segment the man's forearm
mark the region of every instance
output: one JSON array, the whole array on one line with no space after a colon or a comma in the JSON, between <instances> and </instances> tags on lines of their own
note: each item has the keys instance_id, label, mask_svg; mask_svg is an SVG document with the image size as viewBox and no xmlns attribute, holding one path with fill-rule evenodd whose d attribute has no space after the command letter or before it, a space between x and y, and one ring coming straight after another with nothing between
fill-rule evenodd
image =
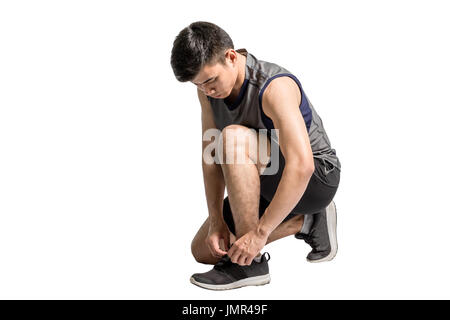
<instances>
[{"instance_id":1,"label":"man's forearm","mask_svg":"<svg viewBox=\"0 0 450 320\"><path fill-rule=\"evenodd\" d=\"M257 229L258 233L268 236L284 219L292 210L300 200L306 189L313 171L300 171L296 168L290 168L286 165L283 171L282 177L275 194L273 198L259 222Z\"/></svg>"},{"instance_id":2,"label":"man's forearm","mask_svg":"<svg viewBox=\"0 0 450 320\"><path fill-rule=\"evenodd\" d=\"M203 161L202 165L203 175L204 180L205 192L210 219L215 220L222 217L223 197L224 196L225 184L222 169L220 165L215 163L211 164L205 164Z\"/></svg>"}]
</instances>

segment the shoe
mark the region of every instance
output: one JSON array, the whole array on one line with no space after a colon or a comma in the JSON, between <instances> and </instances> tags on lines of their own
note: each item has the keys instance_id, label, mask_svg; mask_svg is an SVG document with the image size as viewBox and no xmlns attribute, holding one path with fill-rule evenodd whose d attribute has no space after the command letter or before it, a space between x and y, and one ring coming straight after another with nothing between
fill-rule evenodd
<instances>
[{"instance_id":1,"label":"shoe","mask_svg":"<svg viewBox=\"0 0 450 320\"><path fill-rule=\"evenodd\" d=\"M331 201L331 203L319 213L312 215L314 220L311 226L311 228L308 234L299 232L294 236L298 239L302 239L312 247L312 251L307 256L307 262L323 262L332 260L337 253L338 246L337 243L337 235L336 231L337 219L336 207L334 201Z\"/></svg>"},{"instance_id":2,"label":"shoe","mask_svg":"<svg viewBox=\"0 0 450 320\"><path fill-rule=\"evenodd\" d=\"M268 263L270 256L266 251L260 258L259 262L254 259L250 266L241 266L231 261L228 255L224 255L218 263L210 271L203 273L197 273L192 275L190 279L191 283L203 288L213 290L225 290L238 288L246 286L257 285L264 285L269 283L270 279Z\"/></svg>"}]
</instances>

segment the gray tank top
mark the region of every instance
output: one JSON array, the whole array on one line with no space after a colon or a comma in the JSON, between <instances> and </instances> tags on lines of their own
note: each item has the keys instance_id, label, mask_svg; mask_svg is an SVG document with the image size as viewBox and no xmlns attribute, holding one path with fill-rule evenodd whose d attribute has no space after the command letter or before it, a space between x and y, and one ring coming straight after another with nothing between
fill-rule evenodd
<instances>
[{"instance_id":1,"label":"gray tank top","mask_svg":"<svg viewBox=\"0 0 450 320\"><path fill-rule=\"evenodd\" d=\"M221 131L227 126L233 124L240 124L255 129L267 129L270 135L270 129L275 129L271 119L265 115L262 109L262 97L266 88L273 79L283 76L287 76L295 80L301 91L301 102L299 108L305 122L309 135L313 156L331 164L336 168L341 169L341 165L335 150L331 148L330 142L326 133L321 119L310 102L303 90L300 81L291 73L286 69L276 64L259 60L245 49L238 49L236 51L246 56L245 80L241 88L237 100L231 105L226 103L224 99L217 99L207 96L211 104L215 123L217 128ZM278 138L276 134L270 138L278 144Z\"/></svg>"}]
</instances>

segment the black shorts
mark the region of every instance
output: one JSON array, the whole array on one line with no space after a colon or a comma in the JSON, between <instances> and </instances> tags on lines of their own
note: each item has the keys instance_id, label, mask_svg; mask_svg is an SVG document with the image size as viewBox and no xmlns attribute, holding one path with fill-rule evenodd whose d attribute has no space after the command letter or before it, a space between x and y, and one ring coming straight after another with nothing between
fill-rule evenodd
<instances>
[{"instance_id":1,"label":"black shorts","mask_svg":"<svg viewBox=\"0 0 450 320\"><path fill-rule=\"evenodd\" d=\"M340 181L340 170L328 161L318 158L314 158L315 170L309 181L306 189L301 199L295 207L283 221L284 222L299 214L313 214L317 213L324 208L331 202L335 195ZM283 169L285 165L285 160L280 150L279 155L279 169L277 173L273 175L260 175L260 192L259 215L260 218L272 200L282 176ZM229 202L228 196L224 199L223 206L223 215L224 219L227 224L230 231L235 235L235 227ZM267 167L271 166L269 161Z\"/></svg>"}]
</instances>

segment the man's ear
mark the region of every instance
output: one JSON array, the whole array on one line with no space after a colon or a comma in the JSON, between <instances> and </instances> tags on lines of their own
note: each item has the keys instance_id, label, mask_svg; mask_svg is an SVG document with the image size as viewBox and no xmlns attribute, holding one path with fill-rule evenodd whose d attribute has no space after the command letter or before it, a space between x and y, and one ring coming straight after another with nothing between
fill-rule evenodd
<instances>
[{"instance_id":1,"label":"man's ear","mask_svg":"<svg viewBox=\"0 0 450 320\"><path fill-rule=\"evenodd\" d=\"M231 62L234 63L238 62L237 61L237 54L235 50L230 48L231 49L228 49L225 53L225 58Z\"/></svg>"}]
</instances>

